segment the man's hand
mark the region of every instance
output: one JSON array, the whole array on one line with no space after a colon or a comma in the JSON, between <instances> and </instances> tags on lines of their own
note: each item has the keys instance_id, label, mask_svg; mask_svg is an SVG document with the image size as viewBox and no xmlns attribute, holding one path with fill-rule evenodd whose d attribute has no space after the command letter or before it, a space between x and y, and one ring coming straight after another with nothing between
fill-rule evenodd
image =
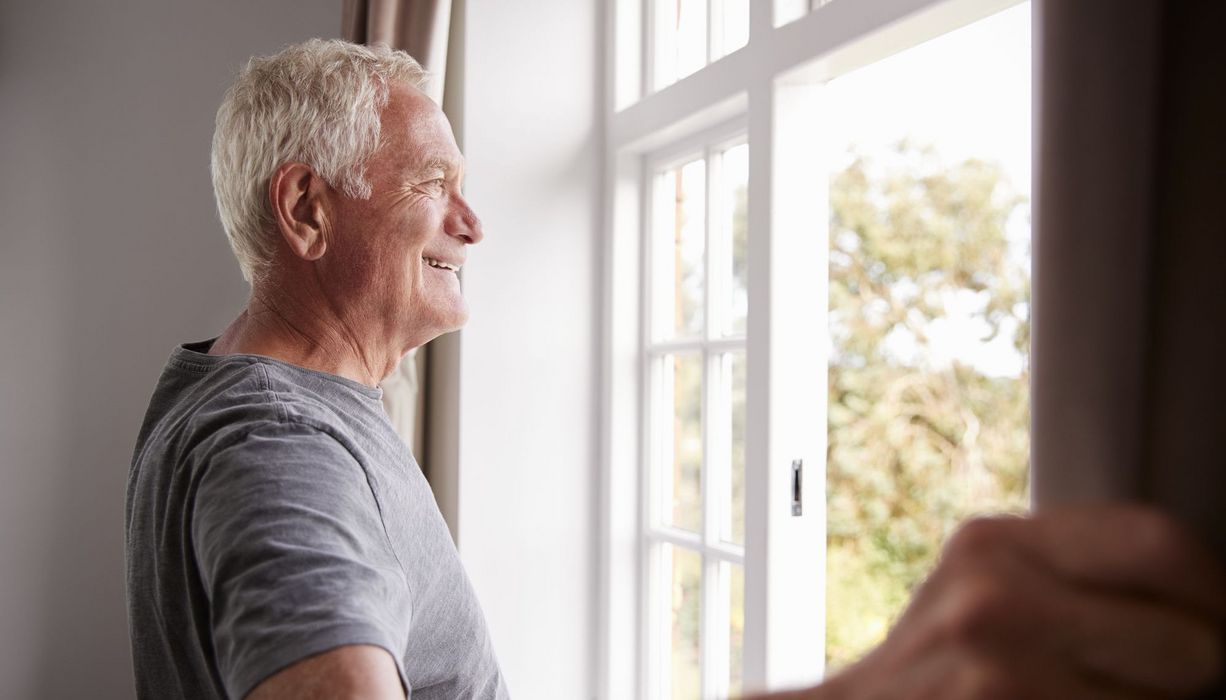
<instances>
[{"instance_id":1,"label":"man's hand","mask_svg":"<svg viewBox=\"0 0 1226 700\"><path fill-rule=\"evenodd\" d=\"M882 646L820 687L772 697L800 700L1027 698L1185 698L1216 680L1223 664L1222 622L1226 620L1226 570L1170 518L1140 507L1102 506L1055 510L1030 518L993 518L970 521L951 539L939 564Z\"/></svg>"}]
</instances>

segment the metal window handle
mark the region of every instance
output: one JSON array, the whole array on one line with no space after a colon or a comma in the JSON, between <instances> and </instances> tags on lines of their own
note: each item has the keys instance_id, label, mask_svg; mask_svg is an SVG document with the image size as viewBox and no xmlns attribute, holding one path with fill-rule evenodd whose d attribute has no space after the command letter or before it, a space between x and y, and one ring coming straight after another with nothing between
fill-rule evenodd
<instances>
[{"instance_id":1,"label":"metal window handle","mask_svg":"<svg viewBox=\"0 0 1226 700\"><path fill-rule=\"evenodd\" d=\"M802 481L803 459L796 459L792 461L792 492L791 511L793 516L802 516Z\"/></svg>"}]
</instances>

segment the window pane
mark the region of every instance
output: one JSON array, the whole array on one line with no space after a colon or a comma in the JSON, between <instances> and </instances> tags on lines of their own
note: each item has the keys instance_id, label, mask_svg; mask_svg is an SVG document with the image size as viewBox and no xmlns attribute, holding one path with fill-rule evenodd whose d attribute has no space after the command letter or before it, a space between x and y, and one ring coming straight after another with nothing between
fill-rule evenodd
<instances>
[{"instance_id":1,"label":"window pane","mask_svg":"<svg viewBox=\"0 0 1226 700\"><path fill-rule=\"evenodd\" d=\"M746 45L749 37L749 0L717 0L717 6L719 10L719 26L714 29L714 33L717 38L717 43L714 57L717 58L732 52Z\"/></svg>"},{"instance_id":2,"label":"window pane","mask_svg":"<svg viewBox=\"0 0 1226 700\"><path fill-rule=\"evenodd\" d=\"M658 414L665 423L659 426L657 453L662 458L659 466L665 471L657 482L661 485L665 496L663 519L665 524L696 532L700 531L702 519L701 469L703 456L702 411L703 360L700 352L665 356L661 364L663 375L663 404Z\"/></svg>"},{"instance_id":3,"label":"window pane","mask_svg":"<svg viewBox=\"0 0 1226 700\"><path fill-rule=\"evenodd\" d=\"M707 63L707 0L655 0L654 89L660 89L701 69Z\"/></svg>"},{"instance_id":4,"label":"window pane","mask_svg":"<svg viewBox=\"0 0 1226 700\"><path fill-rule=\"evenodd\" d=\"M730 581L729 590L729 678L728 687L730 696L739 696L743 689L743 661L744 609L744 573L741 565L725 563L721 565L727 568Z\"/></svg>"},{"instance_id":5,"label":"window pane","mask_svg":"<svg viewBox=\"0 0 1226 700\"><path fill-rule=\"evenodd\" d=\"M719 274L721 331L724 336L745 334L748 303L747 284L748 221L747 217L748 145L742 144L723 151L720 161L717 189L719 222L715 222L720 254L719 259L722 269L714 274Z\"/></svg>"},{"instance_id":6,"label":"window pane","mask_svg":"<svg viewBox=\"0 0 1226 700\"><path fill-rule=\"evenodd\" d=\"M1026 510L1028 469L1030 89L1029 7L1021 5L834 80L825 88L831 143L829 274L831 351L829 373L827 657L831 672L850 662L883 638L911 593L935 563L944 541L960 521L976 513Z\"/></svg>"},{"instance_id":7,"label":"window pane","mask_svg":"<svg viewBox=\"0 0 1226 700\"><path fill-rule=\"evenodd\" d=\"M670 652L668 658L670 682L668 686L673 700L698 700L701 690L700 640L701 626L701 556L694 551L665 544L665 558L671 562L669 617Z\"/></svg>"},{"instance_id":8,"label":"window pane","mask_svg":"<svg viewBox=\"0 0 1226 700\"><path fill-rule=\"evenodd\" d=\"M653 227L655 270L653 297L653 335L659 339L678 337L697 337L702 336L704 321L705 193L706 161L699 159L659 175L655 189Z\"/></svg>"},{"instance_id":9,"label":"window pane","mask_svg":"<svg viewBox=\"0 0 1226 700\"><path fill-rule=\"evenodd\" d=\"M709 457L712 465L719 464L721 511L720 536L725 541L744 545L745 439L746 366L745 352L741 350L722 354L718 358L717 386L712 388L715 394L711 427L718 439L715 447L720 454Z\"/></svg>"}]
</instances>

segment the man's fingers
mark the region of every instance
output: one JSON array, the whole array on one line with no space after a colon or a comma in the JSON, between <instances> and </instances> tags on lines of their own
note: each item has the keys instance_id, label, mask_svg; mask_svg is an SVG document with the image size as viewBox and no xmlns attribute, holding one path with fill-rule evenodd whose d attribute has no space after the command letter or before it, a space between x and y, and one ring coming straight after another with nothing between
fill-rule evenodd
<instances>
[{"instance_id":1,"label":"man's fingers","mask_svg":"<svg viewBox=\"0 0 1226 700\"><path fill-rule=\"evenodd\" d=\"M1025 686L1016 696L1030 700L1066 700L1075 698L1077 700L1157 700L1169 698L1167 694L1118 685L1102 679L1089 677L1063 668L1054 668L1040 667L1034 669Z\"/></svg>"},{"instance_id":2,"label":"man's fingers","mask_svg":"<svg viewBox=\"0 0 1226 700\"><path fill-rule=\"evenodd\" d=\"M825 687L833 697L898 698L1104 698L1127 699L1184 697L1207 686L1220 674L1224 652L1220 632L1226 616L1226 574L1221 563L1184 529L1164 515L1136 506L1086 506L1051 510L1030 518L986 518L968 522L950 541L939 564L882 646Z\"/></svg>"},{"instance_id":3,"label":"man's fingers","mask_svg":"<svg viewBox=\"0 0 1226 700\"><path fill-rule=\"evenodd\" d=\"M1141 508L1115 506L1052 511L1035 518L991 518L968 522L947 548L943 580L934 581L942 593L937 629L953 630L984 652L1012 646L1048 659L1049 668L1085 674L1085 681L1116 693L1120 688L1181 696L1203 688L1221 673L1223 650L1220 628L1226 613L1226 573L1220 563L1187 532L1167 517Z\"/></svg>"},{"instance_id":4,"label":"man's fingers","mask_svg":"<svg viewBox=\"0 0 1226 700\"><path fill-rule=\"evenodd\" d=\"M983 654L969 654L962 650L940 648L906 666L886 673L875 667L872 656L829 680L822 686L793 694L771 695L768 700L823 700L830 699L912 700L916 698L939 698L943 700L1009 700L1013 698L1028 700L1155 700L1173 697L1170 693L1129 686L1086 673L1065 663L1053 663L1049 655L1030 648L1022 648L1006 657Z\"/></svg>"},{"instance_id":5,"label":"man's fingers","mask_svg":"<svg viewBox=\"0 0 1226 700\"><path fill-rule=\"evenodd\" d=\"M1151 509L1119 505L1052 509L1026 521L1014 518L989 519L983 529L997 530L991 536L1011 539L1059 578L1085 586L1146 596L1221 620L1226 619L1226 569L1190 532L1170 518Z\"/></svg>"},{"instance_id":6,"label":"man's fingers","mask_svg":"<svg viewBox=\"0 0 1226 700\"><path fill-rule=\"evenodd\" d=\"M1054 617L1063 621L1053 652L1059 665L1083 671L1089 679L1100 679L1105 685L1133 687L1183 696L1204 688L1219 675L1222 662L1222 645L1214 625L1188 612L1132 597L1072 591L1052 601Z\"/></svg>"}]
</instances>

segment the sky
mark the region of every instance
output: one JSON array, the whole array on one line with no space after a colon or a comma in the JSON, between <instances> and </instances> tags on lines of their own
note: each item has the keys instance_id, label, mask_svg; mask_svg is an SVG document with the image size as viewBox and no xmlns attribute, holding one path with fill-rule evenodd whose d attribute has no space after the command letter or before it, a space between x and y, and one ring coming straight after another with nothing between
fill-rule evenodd
<instances>
[{"instance_id":1,"label":"sky","mask_svg":"<svg viewBox=\"0 0 1226 700\"><path fill-rule=\"evenodd\" d=\"M1029 195L1031 182L1031 68L1029 3L1024 3L830 81L826 89L827 104L842 108L833 110L828 128L860 146L878 148L893 142L904 134L933 143L948 157L960 159L971 156L1000 160L1022 194Z\"/></svg>"},{"instance_id":2,"label":"sky","mask_svg":"<svg viewBox=\"0 0 1226 700\"><path fill-rule=\"evenodd\" d=\"M1029 3L1024 3L828 82L822 102L830 107L820 128L828 129L837 152L848 153L852 146L866 154L885 152L902 137L933 145L947 163L972 157L1000 162L1019 195L1031 196L1031 64ZM971 319L970 314L982 300L969 293L947 299L948 317L931 328L929 360L939 366L956 359L992 376L1017 376L1024 364L1004 332L991 343L981 342L987 327ZM1019 260L1028 265L1029 215L1025 210L1013 220L1009 233ZM907 356L915 350L905 337L892 337L894 351Z\"/></svg>"}]
</instances>

